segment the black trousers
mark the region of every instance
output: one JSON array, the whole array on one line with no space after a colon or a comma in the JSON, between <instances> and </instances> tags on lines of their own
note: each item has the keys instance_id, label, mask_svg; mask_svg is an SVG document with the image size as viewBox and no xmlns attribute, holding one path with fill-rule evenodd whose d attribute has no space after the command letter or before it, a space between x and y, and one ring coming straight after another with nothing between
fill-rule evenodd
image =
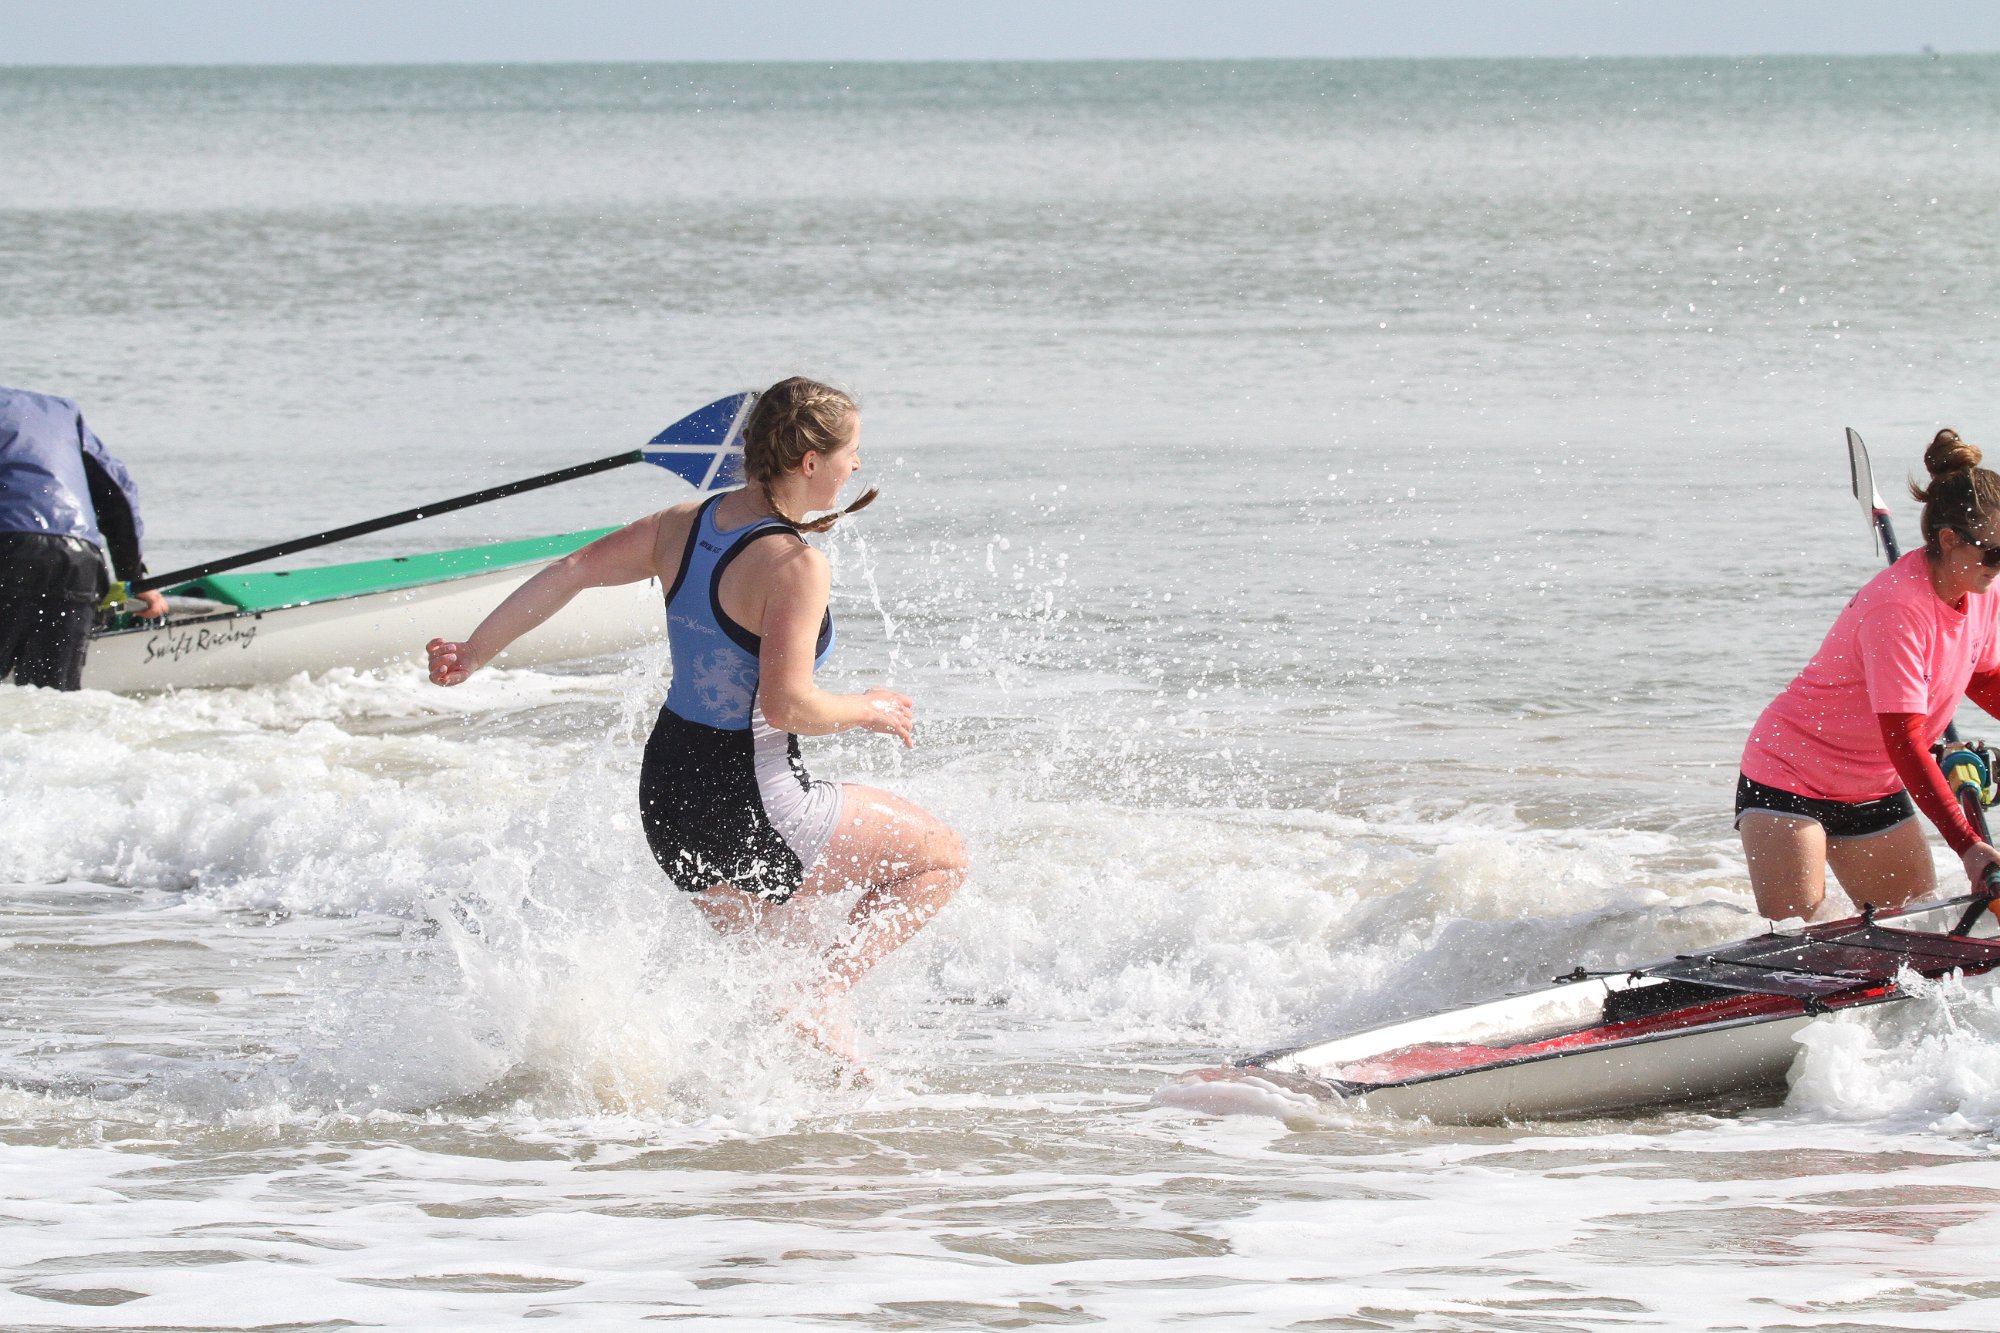
<instances>
[{"instance_id":1,"label":"black trousers","mask_svg":"<svg viewBox=\"0 0 2000 1333\"><path fill-rule=\"evenodd\" d=\"M78 690L96 606L109 587L99 550L81 539L38 533L0 533L0 682L11 675L17 684Z\"/></svg>"}]
</instances>

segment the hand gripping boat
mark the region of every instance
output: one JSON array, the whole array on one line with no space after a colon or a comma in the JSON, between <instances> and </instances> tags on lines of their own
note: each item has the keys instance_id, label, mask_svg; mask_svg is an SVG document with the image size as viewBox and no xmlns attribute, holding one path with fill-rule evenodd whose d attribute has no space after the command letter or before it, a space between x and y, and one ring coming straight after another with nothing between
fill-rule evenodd
<instances>
[{"instance_id":1,"label":"hand gripping boat","mask_svg":"<svg viewBox=\"0 0 2000 1333\"><path fill-rule=\"evenodd\" d=\"M1265 1054L1185 1075L1158 1095L1159 1102L1210 1111L1267 1110L1289 1096L1349 1102L1359 1109L1463 1124L1587 1116L1725 1100L1745 1105L1783 1093L1801 1029L1821 1015L1907 999L1910 981L2000 972L2000 939L1971 936L1975 927L1990 931L1998 872L1989 872L1987 894L1766 934L1608 974L1576 969L1549 988ZM1992 753L1978 744L1954 744L1938 750L1938 761L1973 825L1985 837L1984 807L1992 797Z\"/></svg>"}]
</instances>

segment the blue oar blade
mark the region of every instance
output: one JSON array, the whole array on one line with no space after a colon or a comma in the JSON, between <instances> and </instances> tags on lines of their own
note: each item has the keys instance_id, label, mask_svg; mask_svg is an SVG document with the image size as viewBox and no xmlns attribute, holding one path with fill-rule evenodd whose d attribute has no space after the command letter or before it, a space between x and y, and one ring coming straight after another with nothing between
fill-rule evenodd
<instances>
[{"instance_id":1,"label":"blue oar blade","mask_svg":"<svg viewBox=\"0 0 2000 1333\"><path fill-rule=\"evenodd\" d=\"M669 470L703 492L741 485L742 475L741 431L758 394L748 391L721 398L682 418L658 434L642 451L646 461Z\"/></svg>"}]
</instances>

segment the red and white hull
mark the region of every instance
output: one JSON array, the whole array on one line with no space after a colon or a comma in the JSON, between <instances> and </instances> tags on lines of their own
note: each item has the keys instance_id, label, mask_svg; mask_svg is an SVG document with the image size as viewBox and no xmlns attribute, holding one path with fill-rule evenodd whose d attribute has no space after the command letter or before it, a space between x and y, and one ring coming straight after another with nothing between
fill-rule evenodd
<instances>
[{"instance_id":1,"label":"red and white hull","mask_svg":"<svg viewBox=\"0 0 2000 1333\"><path fill-rule=\"evenodd\" d=\"M1194 1071L1160 1091L1159 1103L1212 1111L1279 1111L1303 1097L1383 1114L1453 1123L1486 1123L1589 1116L1721 1101L1748 1104L1781 1096L1798 1047L1794 1038L1821 1014L1904 999L1894 966L1879 969L1890 974L1817 987L1818 972L1780 972L1774 986L1801 975L1809 995L1730 990L1684 979L1701 973L1710 954L1646 965L1673 976L1629 972L1562 981L1549 988ZM1790 941L1851 964L1854 938L1927 936L1940 941L1962 913L1965 900L1878 917L1879 930L1857 921L1759 940ZM1949 946L1965 958L1956 966L1917 964L1931 976L1954 970L1977 976L2000 967L2000 945L1978 938ZM1721 971L1736 966L1730 951L1746 952L1753 941L1713 951Z\"/></svg>"}]
</instances>

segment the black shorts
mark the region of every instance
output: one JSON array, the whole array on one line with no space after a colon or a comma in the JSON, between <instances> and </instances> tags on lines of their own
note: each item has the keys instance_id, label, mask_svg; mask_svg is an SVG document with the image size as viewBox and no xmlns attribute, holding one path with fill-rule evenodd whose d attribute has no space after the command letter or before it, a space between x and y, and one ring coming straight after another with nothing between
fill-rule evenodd
<instances>
[{"instance_id":1,"label":"black shorts","mask_svg":"<svg viewBox=\"0 0 2000 1333\"><path fill-rule=\"evenodd\" d=\"M1745 812L1754 809L1809 818L1821 824L1829 838L1860 838L1882 833L1916 816L1916 809L1907 791L1900 790L1888 796L1864 802L1845 802L1809 797L1761 784L1739 773L1735 805L1737 824Z\"/></svg>"},{"instance_id":2,"label":"black shorts","mask_svg":"<svg viewBox=\"0 0 2000 1333\"><path fill-rule=\"evenodd\" d=\"M796 737L769 728L719 729L685 719L663 707L645 750L639 785L642 823L652 854L679 890L698 893L723 882L776 903L786 901L797 891L823 851L840 810L839 784L812 781L800 761Z\"/></svg>"},{"instance_id":3,"label":"black shorts","mask_svg":"<svg viewBox=\"0 0 2000 1333\"><path fill-rule=\"evenodd\" d=\"M0 682L11 675L17 684L78 690L96 607L109 586L99 549L82 539L42 533L0 533Z\"/></svg>"}]
</instances>

